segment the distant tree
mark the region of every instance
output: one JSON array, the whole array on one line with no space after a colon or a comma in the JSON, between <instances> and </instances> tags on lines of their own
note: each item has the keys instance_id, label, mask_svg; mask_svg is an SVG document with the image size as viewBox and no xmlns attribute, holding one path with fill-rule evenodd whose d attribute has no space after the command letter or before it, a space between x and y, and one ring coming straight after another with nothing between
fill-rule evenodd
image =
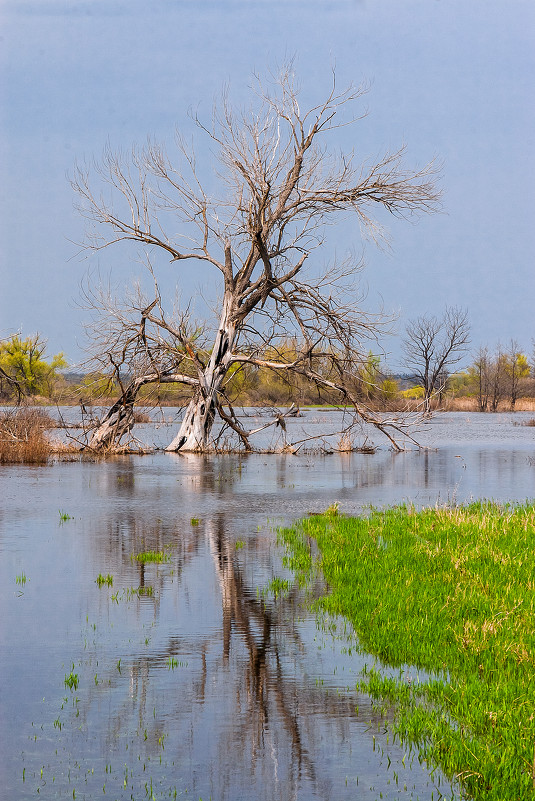
<instances>
[{"instance_id":1,"label":"distant tree","mask_svg":"<svg viewBox=\"0 0 535 801\"><path fill-rule=\"evenodd\" d=\"M396 398L399 391L398 383L395 379L391 378L384 378L381 383L380 388L380 396L385 402L392 401Z\"/></svg>"},{"instance_id":2,"label":"distant tree","mask_svg":"<svg viewBox=\"0 0 535 801\"><path fill-rule=\"evenodd\" d=\"M380 356L376 355L370 350L367 357L363 362L359 369L359 373L362 395L367 399L373 398L378 393L381 376L380 371L381 360Z\"/></svg>"},{"instance_id":3,"label":"distant tree","mask_svg":"<svg viewBox=\"0 0 535 801\"><path fill-rule=\"evenodd\" d=\"M507 362L507 357L500 345L488 365L489 373L490 395L490 412L497 412L499 407L500 402L506 394L508 381Z\"/></svg>"},{"instance_id":4,"label":"distant tree","mask_svg":"<svg viewBox=\"0 0 535 801\"><path fill-rule=\"evenodd\" d=\"M475 388L478 401L478 409L482 412L497 412L504 398L508 397L513 411L524 381L529 375L530 369L527 357L521 352L517 342L511 341L509 348L506 352L500 344L492 354L487 346L479 348L474 362L469 368L467 372L470 381Z\"/></svg>"},{"instance_id":5,"label":"distant tree","mask_svg":"<svg viewBox=\"0 0 535 801\"><path fill-rule=\"evenodd\" d=\"M144 249L155 294L122 304L98 294L94 302L102 314L94 327L94 349L99 369L106 368L123 384L120 397L93 432L88 445L94 449L112 447L133 425L133 407L140 389L145 385L178 384L189 392L189 400L177 433L167 451L207 451L213 424L218 417L250 449L250 436L236 416L225 388L230 368L242 364L298 379L329 392L352 411L355 424L364 420L386 434L393 443L399 423L390 424L364 406L355 390L355 369L380 331L382 325L360 308L353 284L357 265L352 258L320 271L310 263L313 251L322 245L324 228L349 213L372 238L382 235L371 209L382 209L400 218L434 210L439 199L434 163L414 170L405 168L402 149L358 164L353 153L339 154L325 143L339 127L355 123L363 114L352 110L364 91L360 88L341 91L335 85L318 105L304 108L291 71L286 69L272 86L257 82L250 111L239 112L225 99L214 111L212 126L198 125L213 147L218 196L212 196L203 188L193 152L178 138L178 159L171 161L162 147L152 143L126 157L107 150L97 172L97 187L84 169L78 169L73 185L81 200L81 211L93 223L86 247L96 252L113 244L135 244ZM221 292L214 320L200 328L191 321L189 305L171 314L160 290L152 260L160 254L178 270L203 265L213 270ZM298 350L289 360L283 352L271 358L290 337L298 337Z\"/></svg>"},{"instance_id":6,"label":"distant tree","mask_svg":"<svg viewBox=\"0 0 535 801\"><path fill-rule=\"evenodd\" d=\"M475 386L477 395L478 404L478 408L480 412L488 411L491 386L491 359L487 347L480 347L476 355L475 361L468 369L468 376Z\"/></svg>"},{"instance_id":7,"label":"distant tree","mask_svg":"<svg viewBox=\"0 0 535 801\"><path fill-rule=\"evenodd\" d=\"M433 396L440 395L445 389L449 372L453 366L459 363L468 349L470 338L470 328L467 311L456 307L446 307L441 319L431 315L424 315L408 322L402 346L406 357L406 367L413 373L424 392L424 402L426 414L430 412L430 403Z\"/></svg>"},{"instance_id":8,"label":"distant tree","mask_svg":"<svg viewBox=\"0 0 535 801\"><path fill-rule=\"evenodd\" d=\"M524 380L530 375L530 368L527 356L521 352L519 344L515 340L511 340L507 353L505 355L506 361L505 366L505 370L509 380L509 394L511 409L514 411L517 399Z\"/></svg>"},{"instance_id":9,"label":"distant tree","mask_svg":"<svg viewBox=\"0 0 535 801\"><path fill-rule=\"evenodd\" d=\"M14 335L5 340L0 342L0 378L4 378L6 383L2 389L5 395L10 396L15 392L19 394L30 396L40 394L51 396L57 370L67 366L63 353L53 356L49 362L45 361L46 341L38 334L23 339L18 335Z\"/></svg>"}]
</instances>

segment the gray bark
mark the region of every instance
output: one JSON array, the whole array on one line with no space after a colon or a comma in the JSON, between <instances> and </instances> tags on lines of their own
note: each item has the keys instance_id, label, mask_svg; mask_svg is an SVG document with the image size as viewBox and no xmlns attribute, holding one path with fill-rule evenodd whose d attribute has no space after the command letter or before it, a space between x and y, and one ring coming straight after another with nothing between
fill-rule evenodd
<instances>
[{"instance_id":1,"label":"gray bark","mask_svg":"<svg viewBox=\"0 0 535 801\"><path fill-rule=\"evenodd\" d=\"M204 451L208 448L210 436L216 413L219 405L218 394L232 359L232 350L236 337L236 328L232 321L233 299L231 292L227 292L224 300L219 329L216 336L209 362L204 373L199 375L199 385L188 405L178 433L165 450L169 452L188 451Z\"/></svg>"},{"instance_id":2,"label":"gray bark","mask_svg":"<svg viewBox=\"0 0 535 801\"><path fill-rule=\"evenodd\" d=\"M127 389L116 403L111 407L95 429L93 430L89 439L88 446L91 450L105 450L115 447L120 441L123 436L131 430L134 424L134 404L136 395L139 388L133 382Z\"/></svg>"}]
</instances>

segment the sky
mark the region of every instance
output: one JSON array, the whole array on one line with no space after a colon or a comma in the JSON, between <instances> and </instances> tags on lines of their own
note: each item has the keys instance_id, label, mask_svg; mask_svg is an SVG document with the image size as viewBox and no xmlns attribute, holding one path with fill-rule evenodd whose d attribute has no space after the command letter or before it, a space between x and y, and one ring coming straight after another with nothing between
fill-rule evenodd
<instances>
[{"instance_id":1,"label":"sky","mask_svg":"<svg viewBox=\"0 0 535 801\"><path fill-rule=\"evenodd\" d=\"M77 211L69 179L76 164L99 158L106 144L125 151L148 138L171 144L176 129L196 138L191 111L209 122L213 104L226 84L235 103L246 104L253 71L264 75L292 58L306 102L324 99L335 68L338 86L368 82L367 117L355 127L338 131L335 146L368 159L405 144L408 164L421 166L435 157L442 163L443 212L412 222L389 219L390 247L381 249L363 240L357 226L344 221L333 233L337 253L363 251L366 267L361 277L369 311L381 307L396 318L397 335L384 342L391 370L402 368L400 337L408 320L423 314L441 314L446 304L468 309L474 348L517 340L524 351L531 352L535 329L533 310L535 283L535 2L527 0L184 0L0 0L0 337L38 332L48 340L48 354L64 351L73 369L84 359L86 310L81 306L81 288L90 276L104 275L119 286L137 278L141 269L130 247L109 249L90 259L80 250L85 224ZM214 280L189 268L180 272L167 268L161 276L163 291L173 294L177 284L182 298L214 290ZM197 142L203 170L213 168L211 153Z\"/></svg>"}]
</instances>

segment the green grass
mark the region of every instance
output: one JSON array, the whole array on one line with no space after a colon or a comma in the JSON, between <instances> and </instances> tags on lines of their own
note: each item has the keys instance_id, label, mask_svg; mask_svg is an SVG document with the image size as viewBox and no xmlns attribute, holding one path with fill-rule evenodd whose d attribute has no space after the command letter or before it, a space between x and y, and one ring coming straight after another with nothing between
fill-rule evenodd
<instances>
[{"instance_id":1,"label":"green grass","mask_svg":"<svg viewBox=\"0 0 535 801\"><path fill-rule=\"evenodd\" d=\"M99 573L99 574L96 580L95 580L98 586L101 587L106 584L108 586L112 586L113 584L113 575L109 574L108 573L105 577L104 575Z\"/></svg>"},{"instance_id":2,"label":"green grass","mask_svg":"<svg viewBox=\"0 0 535 801\"><path fill-rule=\"evenodd\" d=\"M333 513L312 517L280 533L289 550L286 562L303 584L320 570L331 589L317 604L320 611L350 619L362 648L390 666L413 665L432 674L428 682L412 685L403 680L403 669L397 679L387 678L377 668L364 675L360 686L375 697L388 700L396 709L395 727L398 737L416 747L422 757L441 767L450 778L456 778L469 798L499 801L535 798L535 505L501 507L490 503L477 503L464 508L416 510L404 507L372 513L366 518L345 518Z\"/></svg>"}]
</instances>

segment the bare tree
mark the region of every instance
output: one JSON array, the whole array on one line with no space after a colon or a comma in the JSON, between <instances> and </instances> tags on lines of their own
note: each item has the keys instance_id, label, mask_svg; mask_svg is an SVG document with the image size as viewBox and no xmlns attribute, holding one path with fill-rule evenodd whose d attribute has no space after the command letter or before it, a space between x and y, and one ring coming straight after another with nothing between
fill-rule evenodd
<instances>
[{"instance_id":1,"label":"bare tree","mask_svg":"<svg viewBox=\"0 0 535 801\"><path fill-rule=\"evenodd\" d=\"M481 413L488 411L490 394L491 394L491 364L492 360L487 347L480 347L478 351L473 366L469 367L468 374L475 383L477 388L478 409Z\"/></svg>"},{"instance_id":2,"label":"bare tree","mask_svg":"<svg viewBox=\"0 0 535 801\"><path fill-rule=\"evenodd\" d=\"M353 409L354 419L370 422L394 441L399 422L383 420L359 402L355 389L355 364L362 364L381 327L381 318L367 315L359 308L354 285L355 260L333 265L321 275L306 269L312 252L322 244L324 228L345 213L353 213L363 229L376 240L382 229L372 215L372 208L381 208L400 218L434 210L439 202L434 163L411 171L403 165L404 148L369 163L357 163L353 153L337 156L325 148L324 137L364 116L348 116L365 91L362 87L338 91L335 80L325 101L303 112L290 69L283 72L271 89L257 80L254 109L237 114L225 95L210 128L195 120L217 151L217 175L225 190L222 197L209 198L200 181L193 154L177 136L179 160L172 164L163 148L150 142L126 158L107 149L97 171L107 195L93 191L87 170L78 168L72 183L81 200L81 209L94 226L84 246L95 252L116 243L136 243L145 249L148 269L155 275L151 261L160 253L176 265L205 264L219 277L222 294L213 326L195 324L188 309L168 314L155 278L153 297L137 299L120 307L110 296L96 298L104 313L96 326L96 351L118 379L128 373L121 397L92 434L90 448L109 447L133 424L133 406L139 389L146 384L174 383L189 389L190 397L177 435L166 449L172 451L203 451L210 447L210 433L216 415L250 448L249 435L238 419L226 391L230 371L246 366L295 375L329 391ZM271 356L288 337L299 337L299 350L292 359Z\"/></svg>"},{"instance_id":3,"label":"bare tree","mask_svg":"<svg viewBox=\"0 0 535 801\"><path fill-rule=\"evenodd\" d=\"M516 402L526 379L529 375L530 369L527 357L521 351L519 345L515 340L511 340L508 349L504 350L502 346L498 345L496 350L492 355L486 347L478 350L474 364L469 369L468 373L477 388L478 406L480 412L496 412L505 396L509 396L511 411L515 410Z\"/></svg>"},{"instance_id":4,"label":"bare tree","mask_svg":"<svg viewBox=\"0 0 535 801\"><path fill-rule=\"evenodd\" d=\"M429 414L432 397L443 394L451 367L459 363L468 349L470 338L470 330L467 311L456 307L446 307L441 319L431 315L425 315L412 320L407 324L403 347L407 359L406 366L413 372L424 392L425 413Z\"/></svg>"},{"instance_id":5,"label":"bare tree","mask_svg":"<svg viewBox=\"0 0 535 801\"><path fill-rule=\"evenodd\" d=\"M526 355L521 351L519 343L515 340L511 339L506 355L506 361L505 370L507 374L509 386L509 395L512 412L516 406L516 402L525 383L525 379L529 376L530 370L528 359Z\"/></svg>"}]
</instances>

